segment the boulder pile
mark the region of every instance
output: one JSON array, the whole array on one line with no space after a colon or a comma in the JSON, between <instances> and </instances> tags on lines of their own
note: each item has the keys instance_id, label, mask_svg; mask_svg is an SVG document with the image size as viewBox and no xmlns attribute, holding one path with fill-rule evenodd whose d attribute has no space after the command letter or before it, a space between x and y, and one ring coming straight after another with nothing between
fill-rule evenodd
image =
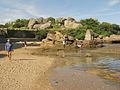
<instances>
[{"instance_id":1,"label":"boulder pile","mask_svg":"<svg viewBox=\"0 0 120 90\"><path fill-rule=\"evenodd\" d=\"M52 45L57 46L61 46L70 47L85 48L93 48L102 47L103 45L102 39L101 41L99 40L94 39L93 37L93 33L88 33L87 32L91 31L92 32L92 30L89 30L85 32L87 33L86 34L90 36L92 36L86 39L88 39L88 40L84 39L86 40L78 40L71 36L65 35L64 35L60 32L56 31L55 33L48 33L46 38L42 40L42 44L40 45L45 46L54 46ZM92 41L91 39L90 41L91 38L92 37Z\"/></svg>"},{"instance_id":2,"label":"boulder pile","mask_svg":"<svg viewBox=\"0 0 120 90\"><path fill-rule=\"evenodd\" d=\"M29 20L28 27L30 29L45 29L52 28L52 22L50 20L49 21L47 17L46 19L41 17L37 19L35 19L33 18ZM61 26L63 26L65 28L73 28L74 29L75 28L82 27L82 24L78 23L74 18L71 17L65 18L60 17L62 18L56 18L55 20L55 24Z\"/></svg>"},{"instance_id":3,"label":"boulder pile","mask_svg":"<svg viewBox=\"0 0 120 90\"><path fill-rule=\"evenodd\" d=\"M28 27L30 29L46 29L51 28L51 22L46 19L45 19L41 17L42 18L34 19L33 18L29 20Z\"/></svg>"},{"instance_id":4,"label":"boulder pile","mask_svg":"<svg viewBox=\"0 0 120 90\"><path fill-rule=\"evenodd\" d=\"M48 33L46 38L42 40L42 44L40 44L46 46L46 45L48 46L51 45L49 46L54 45L63 45L63 41L66 41L68 43L65 45L70 45L74 43L75 39L71 36L64 35L60 32L56 31L55 33Z\"/></svg>"}]
</instances>

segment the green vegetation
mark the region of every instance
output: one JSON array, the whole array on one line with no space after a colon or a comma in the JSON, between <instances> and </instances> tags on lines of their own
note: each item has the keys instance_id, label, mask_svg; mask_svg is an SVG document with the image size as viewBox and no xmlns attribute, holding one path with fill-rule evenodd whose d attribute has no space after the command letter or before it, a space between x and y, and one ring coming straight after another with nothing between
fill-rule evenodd
<instances>
[{"instance_id":1,"label":"green vegetation","mask_svg":"<svg viewBox=\"0 0 120 90\"><path fill-rule=\"evenodd\" d=\"M51 17L50 17L46 19L48 20L46 21L50 21L52 24L52 28L45 30L39 30L37 34L36 33L36 38L40 39L40 40L46 37L47 33L50 31L60 31L64 33L62 34L67 34L76 38L77 39L83 39L85 37L85 33L87 29L92 29L94 32L94 36L97 37L100 35L109 36L112 34L120 35L120 26L116 24L112 24L107 22L102 22L102 23L100 22L96 19L92 19L92 18L80 20L81 21L77 23L81 23L83 26L79 28L73 29L68 29L64 28L63 24L65 23L63 22L59 22L55 21L55 18ZM28 26L28 24L29 20L25 19L19 19L15 20L16 21L10 23L6 23L5 25L0 24L0 28L6 28L20 30L27 30L25 29L29 30L27 26Z\"/></svg>"},{"instance_id":2,"label":"green vegetation","mask_svg":"<svg viewBox=\"0 0 120 90\"><path fill-rule=\"evenodd\" d=\"M29 20L25 19L17 19L16 21L9 23L7 23L3 26L6 28L27 28Z\"/></svg>"},{"instance_id":3,"label":"green vegetation","mask_svg":"<svg viewBox=\"0 0 120 90\"><path fill-rule=\"evenodd\" d=\"M86 28L85 30L82 26L81 28L73 29L67 29L67 34L76 38L77 39L84 39L85 38Z\"/></svg>"},{"instance_id":4,"label":"green vegetation","mask_svg":"<svg viewBox=\"0 0 120 90\"><path fill-rule=\"evenodd\" d=\"M98 35L110 36L111 34L115 34L119 35L120 33L120 26L116 24L112 24L107 22L104 22L100 23L97 19L93 19L91 18L89 19L81 20L80 23L85 26L82 27L85 27L87 29L92 29L94 32L96 38Z\"/></svg>"},{"instance_id":5,"label":"green vegetation","mask_svg":"<svg viewBox=\"0 0 120 90\"><path fill-rule=\"evenodd\" d=\"M49 30L39 30L36 34L35 38L39 40L45 39L47 35L48 31Z\"/></svg>"},{"instance_id":6,"label":"green vegetation","mask_svg":"<svg viewBox=\"0 0 120 90\"><path fill-rule=\"evenodd\" d=\"M49 17L48 16L47 21L50 21L52 24L53 26L55 23L55 19L53 17Z\"/></svg>"},{"instance_id":7,"label":"green vegetation","mask_svg":"<svg viewBox=\"0 0 120 90\"><path fill-rule=\"evenodd\" d=\"M0 28L5 28L5 25L0 24Z\"/></svg>"},{"instance_id":8,"label":"green vegetation","mask_svg":"<svg viewBox=\"0 0 120 90\"><path fill-rule=\"evenodd\" d=\"M28 25L29 20L23 19L17 19L13 24L13 28L18 28L27 27Z\"/></svg>"},{"instance_id":9,"label":"green vegetation","mask_svg":"<svg viewBox=\"0 0 120 90\"><path fill-rule=\"evenodd\" d=\"M101 24L100 23L98 20L90 18L90 19L81 20L80 23L84 26L88 28L86 29L93 29L91 28L96 27Z\"/></svg>"}]
</instances>

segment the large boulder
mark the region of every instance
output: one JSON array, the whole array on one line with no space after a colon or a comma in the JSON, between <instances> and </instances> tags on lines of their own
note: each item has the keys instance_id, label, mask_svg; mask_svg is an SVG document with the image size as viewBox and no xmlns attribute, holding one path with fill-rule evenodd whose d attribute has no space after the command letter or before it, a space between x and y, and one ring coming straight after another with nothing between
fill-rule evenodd
<instances>
[{"instance_id":1,"label":"large boulder","mask_svg":"<svg viewBox=\"0 0 120 90\"><path fill-rule=\"evenodd\" d=\"M63 25L65 20L67 19L61 17L60 18L56 18L55 21L56 22L61 25Z\"/></svg>"},{"instance_id":2,"label":"large boulder","mask_svg":"<svg viewBox=\"0 0 120 90\"><path fill-rule=\"evenodd\" d=\"M75 41L75 38L71 36L68 36L68 40L71 41Z\"/></svg>"},{"instance_id":3,"label":"large boulder","mask_svg":"<svg viewBox=\"0 0 120 90\"><path fill-rule=\"evenodd\" d=\"M36 20L38 24L43 24L44 19L45 18L41 17L37 19Z\"/></svg>"},{"instance_id":4,"label":"large boulder","mask_svg":"<svg viewBox=\"0 0 120 90\"><path fill-rule=\"evenodd\" d=\"M55 33L55 41L63 41L64 39L64 38L63 34L57 31Z\"/></svg>"},{"instance_id":5,"label":"large boulder","mask_svg":"<svg viewBox=\"0 0 120 90\"><path fill-rule=\"evenodd\" d=\"M43 24L48 23L49 22L47 18L45 19L43 19Z\"/></svg>"},{"instance_id":6,"label":"large boulder","mask_svg":"<svg viewBox=\"0 0 120 90\"><path fill-rule=\"evenodd\" d=\"M92 30L90 29L89 29L86 31L85 40L94 40L94 34Z\"/></svg>"},{"instance_id":7,"label":"large boulder","mask_svg":"<svg viewBox=\"0 0 120 90\"><path fill-rule=\"evenodd\" d=\"M63 41L64 40L64 36L59 32L57 31L54 33L48 33L46 39L49 41Z\"/></svg>"},{"instance_id":8,"label":"large boulder","mask_svg":"<svg viewBox=\"0 0 120 90\"><path fill-rule=\"evenodd\" d=\"M33 27L33 29L40 29L40 28L42 24L35 24Z\"/></svg>"},{"instance_id":9,"label":"large boulder","mask_svg":"<svg viewBox=\"0 0 120 90\"><path fill-rule=\"evenodd\" d=\"M63 45L63 41L66 41L66 45L70 45L73 44L73 43L75 40L73 37L69 36L66 37L69 39L65 40L65 36L60 32L57 31L53 33L48 33L46 39L42 40L42 45L49 45L53 44L54 45L59 45L57 46L62 45Z\"/></svg>"},{"instance_id":10,"label":"large boulder","mask_svg":"<svg viewBox=\"0 0 120 90\"><path fill-rule=\"evenodd\" d=\"M53 33L48 33L46 39L48 41L53 41L55 38L55 34Z\"/></svg>"},{"instance_id":11,"label":"large boulder","mask_svg":"<svg viewBox=\"0 0 120 90\"><path fill-rule=\"evenodd\" d=\"M64 23L64 27L66 28L70 28L74 29L77 28L82 27L82 24L75 22L77 21L69 20L65 20Z\"/></svg>"},{"instance_id":12,"label":"large boulder","mask_svg":"<svg viewBox=\"0 0 120 90\"><path fill-rule=\"evenodd\" d=\"M71 17L68 17L67 20L70 21L75 21L75 19Z\"/></svg>"},{"instance_id":13,"label":"large boulder","mask_svg":"<svg viewBox=\"0 0 120 90\"><path fill-rule=\"evenodd\" d=\"M98 39L103 39L104 37L104 35L100 35L99 34Z\"/></svg>"},{"instance_id":14,"label":"large boulder","mask_svg":"<svg viewBox=\"0 0 120 90\"><path fill-rule=\"evenodd\" d=\"M115 40L120 40L120 35L116 35L112 34L114 35L110 35L110 39Z\"/></svg>"},{"instance_id":15,"label":"large boulder","mask_svg":"<svg viewBox=\"0 0 120 90\"><path fill-rule=\"evenodd\" d=\"M36 19L33 19L33 18L29 20L28 27L29 29L33 29L33 26L37 23Z\"/></svg>"},{"instance_id":16,"label":"large boulder","mask_svg":"<svg viewBox=\"0 0 120 90\"><path fill-rule=\"evenodd\" d=\"M46 29L51 28L51 22L47 22L47 23L41 25L40 28L41 29Z\"/></svg>"}]
</instances>

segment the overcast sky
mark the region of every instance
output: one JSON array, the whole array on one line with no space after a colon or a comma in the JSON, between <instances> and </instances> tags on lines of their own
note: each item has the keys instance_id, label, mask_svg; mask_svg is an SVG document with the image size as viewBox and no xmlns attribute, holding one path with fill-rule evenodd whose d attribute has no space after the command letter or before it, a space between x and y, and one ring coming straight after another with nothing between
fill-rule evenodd
<instances>
[{"instance_id":1,"label":"overcast sky","mask_svg":"<svg viewBox=\"0 0 120 90\"><path fill-rule=\"evenodd\" d=\"M47 17L73 17L78 21L82 19L91 18L97 18L99 21L104 22L102 21L107 22L113 23L120 24L120 0L0 0L0 23L5 23L9 21L12 21L16 19L20 19L24 18L28 19L30 18Z\"/></svg>"}]
</instances>

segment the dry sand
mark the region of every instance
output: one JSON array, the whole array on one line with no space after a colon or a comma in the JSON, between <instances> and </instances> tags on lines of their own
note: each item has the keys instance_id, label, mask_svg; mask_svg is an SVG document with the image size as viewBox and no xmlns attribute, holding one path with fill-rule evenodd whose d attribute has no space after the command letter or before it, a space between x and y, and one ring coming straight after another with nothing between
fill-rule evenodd
<instances>
[{"instance_id":1,"label":"dry sand","mask_svg":"<svg viewBox=\"0 0 120 90\"><path fill-rule=\"evenodd\" d=\"M47 78L48 80L47 75L47 70L51 67L52 61L55 59L51 58L42 56L37 56L31 55L32 49L32 48L36 48L34 47L29 47L25 50L24 48L16 49L14 50L11 62L5 55L6 53L5 51L1 51L0 54L1 55L0 62L0 90L52 90L52 89L49 84Z\"/></svg>"}]
</instances>

